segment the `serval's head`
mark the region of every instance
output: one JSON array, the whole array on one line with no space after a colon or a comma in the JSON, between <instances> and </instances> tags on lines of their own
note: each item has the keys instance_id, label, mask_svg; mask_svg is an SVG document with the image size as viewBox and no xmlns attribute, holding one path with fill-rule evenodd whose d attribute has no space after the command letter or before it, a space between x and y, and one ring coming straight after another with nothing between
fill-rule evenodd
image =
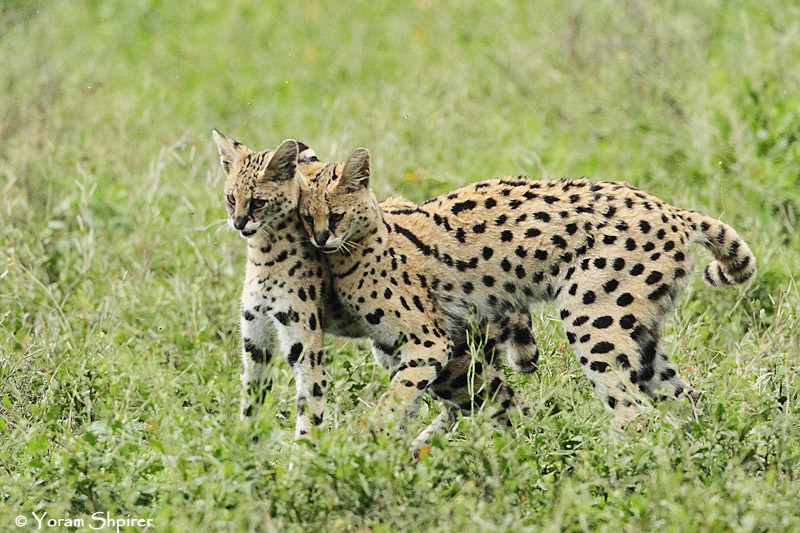
<instances>
[{"instance_id":1,"label":"serval's head","mask_svg":"<svg viewBox=\"0 0 800 533\"><path fill-rule=\"evenodd\" d=\"M301 187L299 206L299 214L313 245L327 251L348 251L350 245L359 241L374 231L381 219L381 213L374 195L369 187L370 167L370 154L366 148L358 148L344 162L325 164L300 165L298 175Z\"/></svg>"},{"instance_id":2,"label":"serval's head","mask_svg":"<svg viewBox=\"0 0 800 533\"><path fill-rule=\"evenodd\" d=\"M301 152L303 157L316 159L311 150L303 144L291 139L283 141L276 149L256 152L215 130L212 135L219 150L221 165L227 177L224 186L224 198L230 226L240 232L242 237L249 238L253 236L263 227L275 226L293 214L297 206L298 196L298 182L295 178L295 172Z\"/></svg>"}]
</instances>

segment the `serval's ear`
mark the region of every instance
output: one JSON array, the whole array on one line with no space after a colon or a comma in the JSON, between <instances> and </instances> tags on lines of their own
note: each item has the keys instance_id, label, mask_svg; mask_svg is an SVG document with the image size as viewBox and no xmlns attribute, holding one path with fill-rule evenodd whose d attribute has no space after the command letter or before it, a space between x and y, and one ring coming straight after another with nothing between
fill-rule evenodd
<instances>
[{"instance_id":1,"label":"serval's ear","mask_svg":"<svg viewBox=\"0 0 800 533\"><path fill-rule=\"evenodd\" d=\"M314 150L304 143L298 140L298 163L295 176L301 179L301 185L309 185L309 176L314 173L315 170L325 166L321 163Z\"/></svg>"},{"instance_id":2,"label":"serval's ear","mask_svg":"<svg viewBox=\"0 0 800 533\"><path fill-rule=\"evenodd\" d=\"M218 148L220 156L220 164L227 175L229 173L234 163L244 156L250 150L244 145L226 136L214 129L212 133L213 138Z\"/></svg>"},{"instance_id":3,"label":"serval's ear","mask_svg":"<svg viewBox=\"0 0 800 533\"><path fill-rule=\"evenodd\" d=\"M297 141L298 149L298 162L301 164L308 164L314 162L318 162L319 160L314 150L304 143L300 141Z\"/></svg>"},{"instance_id":4,"label":"serval's ear","mask_svg":"<svg viewBox=\"0 0 800 533\"><path fill-rule=\"evenodd\" d=\"M336 187L344 192L351 193L356 192L369 186L370 170L370 152L365 148L357 148L350 156L346 162L341 176Z\"/></svg>"},{"instance_id":5,"label":"serval's ear","mask_svg":"<svg viewBox=\"0 0 800 533\"><path fill-rule=\"evenodd\" d=\"M286 139L274 151L266 170L266 177L271 180L287 180L293 178L297 167L299 150L297 141L290 139Z\"/></svg>"}]
</instances>

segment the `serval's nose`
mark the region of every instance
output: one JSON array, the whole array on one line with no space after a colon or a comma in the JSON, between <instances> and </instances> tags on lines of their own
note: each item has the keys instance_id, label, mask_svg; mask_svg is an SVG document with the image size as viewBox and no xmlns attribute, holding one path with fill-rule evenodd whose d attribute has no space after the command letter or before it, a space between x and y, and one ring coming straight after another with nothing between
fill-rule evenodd
<instances>
[{"instance_id":1,"label":"serval's nose","mask_svg":"<svg viewBox=\"0 0 800 533\"><path fill-rule=\"evenodd\" d=\"M233 219L233 226L238 230L243 230L247 224L247 217L241 216L234 216Z\"/></svg>"},{"instance_id":2,"label":"serval's nose","mask_svg":"<svg viewBox=\"0 0 800 533\"><path fill-rule=\"evenodd\" d=\"M330 232L327 230L323 230L321 231L315 231L313 236L315 243L319 246L325 246L330 235Z\"/></svg>"}]
</instances>

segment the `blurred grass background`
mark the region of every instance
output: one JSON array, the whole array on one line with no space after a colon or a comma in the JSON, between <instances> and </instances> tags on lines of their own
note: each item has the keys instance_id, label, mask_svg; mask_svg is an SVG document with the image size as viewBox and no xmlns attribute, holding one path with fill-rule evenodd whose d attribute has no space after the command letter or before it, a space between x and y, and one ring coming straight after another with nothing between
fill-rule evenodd
<instances>
[{"instance_id":1,"label":"blurred grass background","mask_svg":"<svg viewBox=\"0 0 800 533\"><path fill-rule=\"evenodd\" d=\"M12 530L15 515L85 516L97 511L155 519L157 531L406 530L790 531L800 528L798 361L800 157L800 5L790 1L743 2L540 1L289 2L7 1L0 4L0 495L0 530ZM404 440L374 442L359 433L354 418L384 390L388 377L372 365L363 346L330 340L330 370L336 379L326 429L318 433L319 446L287 473L292 438L292 385L284 364L273 396L253 423L236 421L239 389L237 305L245 252L240 238L209 224L223 217L222 182L210 136L214 127L256 149L271 148L287 137L301 139L330 161L363 144L374 154L373 185L380 197L396 193L418 201L468 182L508 174L627 181L682 207L702 210L735 226L759 258L759 275L744 289L712 290L695 278L667 330L668 345L683 373L704 395L692 417L681 407L657 406L643 432L616 433L574 361L552 308L544 305L533 314L544 362L537 376L514 378L535 414L510 431L497 430L481 416L463 421L419 466L408 468Z\"/></svg>"}]
</instances>

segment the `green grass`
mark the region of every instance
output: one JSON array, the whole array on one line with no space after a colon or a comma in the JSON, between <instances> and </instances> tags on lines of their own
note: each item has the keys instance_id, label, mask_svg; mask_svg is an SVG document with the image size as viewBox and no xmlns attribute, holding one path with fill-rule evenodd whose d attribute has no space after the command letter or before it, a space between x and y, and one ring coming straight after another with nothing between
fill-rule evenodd
<instances>
[{"instance_id":1,"label":"green grass","mask_svg":"<svg viewBox=\"0 0 800 533\"><path fill-rule=\"evenodd\" d=\"M800 344L800 294L796 282L800 260L800 9L795 2L461 2L455 7L431 0L400 2L195 2L132 1L124 2L4 2L0 14L0 531L15 531L15 516L85 517L95 512L154 519L156 531L436 530L441 531L787 531L800 529ZM302 139L326 159L341 158L361 144L374 153L373 184L380 197L398 193L417 201L468 182L509 173L545 177L578 176L631 182L675 205L702 210L735 226L759 258L759 276L742 289L713 290L695 278L666 329L668 347L682 372L703 395L694 414L685 406L655 406L642 432L614 430L568 348L552 306L537 308L534 316L543 359L539 374L512 378L535 412L510 431L495 428L482 416L464 420L416 467L408 467L407 437L373 440L355 422L386 387L388 377L371 363L364 346L330 340L329 367L335 378L326 427L315 435L320 444L288 471L293 429L292 385L285 363L272 396L253 423L237 421L239 389L237 302L245 254L242 239L208 224L224 216L220 173L210 135L213 126L256 148L274 147L287 136Z\"/></svg>"}]
</instances>

